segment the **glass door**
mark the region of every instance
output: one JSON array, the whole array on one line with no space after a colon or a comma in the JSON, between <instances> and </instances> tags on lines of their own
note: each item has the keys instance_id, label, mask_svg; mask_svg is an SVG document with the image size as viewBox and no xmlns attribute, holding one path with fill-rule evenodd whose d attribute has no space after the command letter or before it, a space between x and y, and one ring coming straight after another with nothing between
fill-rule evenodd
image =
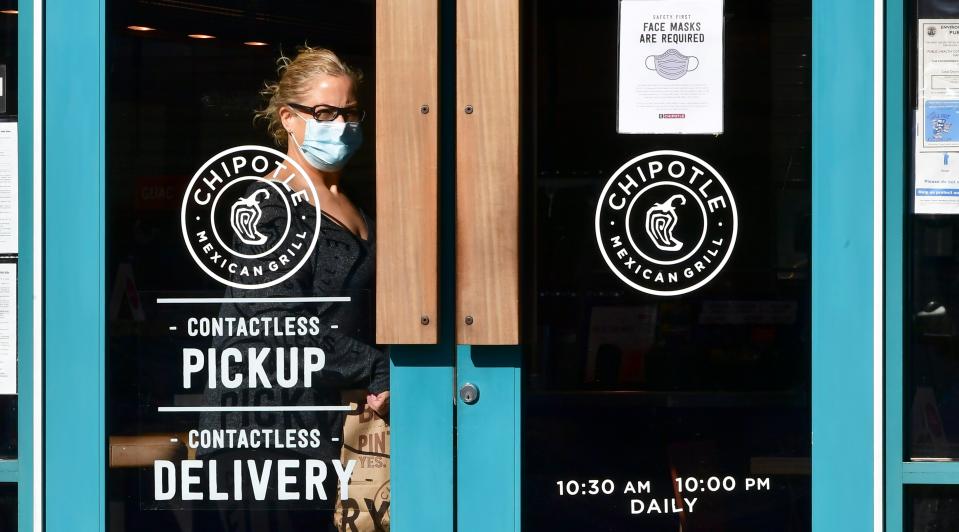
<instances>
[{"instance_id":1,"label":"glass door","mask_svg":"<svg viewBox=\"0 0 959 532\"><path fill-rule=\"evenodd\" d=\"M108 530L324 530L390 526L389 363L385 347L376 345L373 322L376 267L376 65L374 5L367 3L327 3L318 18L303 18L317 7L304 2L156 4L106 2L106 239L108 299L106 367L107 499Z\"/></svg>"},{"instance_id":2,"label":"glass door","mask_svg":"<svg viewBox=\"0 0 959 532\"><path fill-rule=\"evenodd\" d=\"M953 3L928 0L902 2L897 30L902 32L902 40L889 52L895 62L890 71L893 90L903 90L902 106L889 116L890 123L912 124L892 139L899 140L889 182L901 214L889 222L899 237L890 248L890 265L901 265L890 278L902 296L890 311L898 318L891 333L898 335L887 386L892 408L887 412L890 442L890 501L886 515L889 528L916 531L953 528L959 516L956 505L957 453L956 419L959 412L952 401L956 391L952 378L957 375L955 360L955 289L956 255L954 235L957 228L952 197L956 189L954 163L956 139L950 134L954 120L948 109L957 104L959 93L949 81L959 80L959 56L956 52L957 10Z\"/></svg>"},{"instance_id":3,"label":"glass door","mask_svg":"<svg viewBox=\"0 0 959 532\"><path fill-rule=\"evenodd\" d=\"M811 530L811 149L811 2L805 0L698 2L623 1L576 5L530 2L524 27L525 167L527 344L524 350L523 398L524 522L526 529L657 530Z\"/></svg>"},{"instance_id":4,"label":"glass door","mask_svg":"<svg viewBox=\"0 0 959 532\"><path fill-rule=\"evenodd\" d=\"M50 72L79 72L71 82L51 85L51 116L83 112L71 122L103 125L76 136L85 153L72 173L86 192L61 195L66 185L54 178L48 195L52 250L63 226L78 230L61 245L79 244L71 263L84 290L65 291L61 274L52 282L51 315L70 317L51 329L49 384L72 378L80 382L69 395L58 385L49 394L48 501L50 530L169 531L415 530L417 500L394 523L392 471L418 471L401 479L411 494L422 491L423 473L433 485L436 519L452 524L452 423L452 344L439 336L437 191L438 3L310 2L129 2L116 0L75 12L75 31L85 36L68 48L56 40L68 6L51 4ZM411 383L432 375L422 362L440 365L446 380L408 392ZM435 422L394 431L394 423L424 414ZM50 152L51 168L62 168L72 156ZM424 441L446 449L423 461ZM69 496L71 478L80 478L88 488ZM59 108L82 91L86 105ZM61 348L73 331L73 358ZM398 213L394 196L410 195ZM54 68L67 57L76 63L67 69Z\"/></svg>"},{"instance_id":5,"label":"glass door","mask_svg":"<svg viewBox=\"0 0 959 532\"><path fill-rule=\"evenodd\" d=\"M869 529L881 503L881 440L874 416L883 406L877 385L884 358L876 334L883 296L874 281L881 275L881 175L876 165L880 95L874 91L877 27L848 21L873 21L873 2L622 0L589 4L561 2L474 2L458 1L457 270L457 522L458 530L796 530ZM487 279L480 292L474 279Z\"/></svg>"}]
</instances>

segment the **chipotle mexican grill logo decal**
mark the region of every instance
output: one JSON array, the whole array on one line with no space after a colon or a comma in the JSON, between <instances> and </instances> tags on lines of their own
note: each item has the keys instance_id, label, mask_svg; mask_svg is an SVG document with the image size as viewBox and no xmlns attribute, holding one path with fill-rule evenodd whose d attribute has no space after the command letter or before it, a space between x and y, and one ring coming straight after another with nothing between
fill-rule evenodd
<instances>
[{"instance_id":1,"label":"chipotle mexican grill logo decal","mask_svg":"<svg viewBox=\"0 0 959 532\"><path fill-rule=\"evenodd\" d=\"M267 147L255 146L240 146L223 151L207 161L194 175L184 195L181 212L182 233L188 250L201 269L221 283L240 289L256 289L272 286L292 276L308 259L319 235L320 209L317 192L301 167L283 153Z\"/></svg>"},{"instance_id":2,"label":"chipotle mexican grill logo decal","mask_svg":"<svg viewBox=\"0 0 959 532\"><path fill-rule=\"evenodd\" d=\"M677 151L664 150L646 153L631 160L617 170L604 187L597 206L595 224L598 245L607 264L620 279L637 290L654 295L681 295L702 287L719 273L729 258L735 245L738 223L736 204L728 186L720 174L708 164L695 156Z\"/></svg>"}]
</instances>

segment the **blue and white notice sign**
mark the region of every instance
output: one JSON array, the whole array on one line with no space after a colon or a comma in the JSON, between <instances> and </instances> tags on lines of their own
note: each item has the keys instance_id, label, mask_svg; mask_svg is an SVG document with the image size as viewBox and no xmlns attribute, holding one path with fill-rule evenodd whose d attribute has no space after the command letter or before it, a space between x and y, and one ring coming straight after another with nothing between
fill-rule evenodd
<instances>
[{"instance_id":1,"label":"blue and white notice sign","mask_svg":"<svg viewBox=\"0 0 959 532\"><path fill-rule=\"evenodd\" d=\"M955 152L917 152L914 197L914 213L919 214L959 214L959 151Z\"/></svg>"},{"instance_id":2,"label":"blue and white notice sign","mask_svg":"<svg viewBox=\"0 0 959 532\"><path fill-rule=\"evenodd\" d=\"M959 214L959 21L950 19L919 19L917 28L919 57L918 66L918 107L915 126L915 155L913 209L916 214Z\"/></svg>"},{"instance_id":3,"label":"blue and white notice sign","mask_svg":"<svg viewBox=\"0 0 959 532\"><path fill-rule=\"evenodd\" d=\"M925 100L923 108L924 120L924 142L926 146L956 145L959 141L959 100Z\"/></svg>"}]
</instances>

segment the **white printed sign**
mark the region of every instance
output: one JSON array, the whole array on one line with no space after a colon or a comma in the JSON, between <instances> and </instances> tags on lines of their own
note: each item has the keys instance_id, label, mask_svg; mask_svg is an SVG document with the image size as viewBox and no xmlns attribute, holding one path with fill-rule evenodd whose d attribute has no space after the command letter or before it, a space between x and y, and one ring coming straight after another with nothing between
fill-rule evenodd
<instances>
[{"instance_id":1,"label":"white printed sign","mask_svg":"<svg viewBox=\"0 0 959 532\"><path fill-rule=\"evenodd\" d=\"M17 274L16 263L0 263L0 395L9 395L17 393L17 329L16 302L17 288L16 284Z\"/></svg>"},{"instance_id":2,"label":"white printed sign","mask_svg":"<svg viewBox=\"0 0 959 532\"><path fill-rule=\"evenodd\" d=\"M916 115L916 124L914 182L914 212L918 214L959 214L959 132L959 45L959 21L944 19L921 19L918 23L918 109Z\"/></svg>"},{"instance_id":3,"label":"white printed sign","mask_svg":"<svg viewBox=\"0 0 959 532\"><path fill-rule=\"evenodd\" d=\"M624 0L620 3L619 38L619 82L617 131L621 133L688 134L717 134L723 132L723 0Z\"/></svg>"},{"instance_id":4,"label":"white printed sign","mask_svg":"<svg viewBox=\"0 0 959 532\"><path fill-rule=\"evenodd\" d=\"M18 252L18 124L14 122L0 122L0 254L14 254Z\"/></svg>"},{"instance_id":5,"label":"white printed sign","mask_svg":"<svg viewBox=\"0 0 959 532\"><path fill-rule=\"evenodd\" d=\"M959 153L951 152L916 152L914 202L914 209L916 214L959 214Z\"/></svg>"},{"instance_id":6,"label":"white printed sign","mask_svg":"<svg viewBox=\"0 0 959 532\"><path fill-rule=\"evenodd\" d=\"M919 91L920 107L919 111L920 123L918 144L925 150L936 149L954 149L959 146L959 126L955 123L959 116L959 20L924 19L919 21Z\"/></svg>"}]
</instances>

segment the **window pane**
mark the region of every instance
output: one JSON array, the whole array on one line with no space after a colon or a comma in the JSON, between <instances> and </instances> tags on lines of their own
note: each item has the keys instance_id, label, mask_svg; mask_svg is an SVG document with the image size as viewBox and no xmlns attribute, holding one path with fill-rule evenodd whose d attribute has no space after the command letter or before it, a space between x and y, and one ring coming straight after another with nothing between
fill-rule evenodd
<instances>
[{"instance_id":1,"label":"window pane","mask_svg":"<svg viewBox=\"0 0 959 532\"><path fill-rule=\"evenodd\" d=\"M18 416L17 409L17 395L5 395L0 397L0 459L13 459L17 458Z\"/></svg>"},{"instance_id":2,"label":"window pane","mask_svg":"<svg viewBox=\"0 0 959 532\"><path fill-rule=\"evenodd\" d=\"M956 238L959 233L959 219L947 209L922 207L917 199L906 222L905 336L904 371L905 459L919 461L959 458L959 353L956 334L959 329L959 285L955 282L959 271L959 251ZM936 43L934 24L928 20L953 19L959 15L954 3L937 0L919 0L910 6L913 17L906 36L910 52L910 100L913 113L917 113L922 102L936 98L936 93L921 88L919 75L922 63L918 54L920 41ZM924 146L911 139L913 163L933 161L933 171L949 172L949 162L956 154L937 147ZM913 172L913 178L905 183L910 201L916 196L912 187L926 187L915 183L934 176ZM921 33L917 30L923 22L930 25ZM907 120L914 120L911 112Z\"/></svg>"},{"instance_id":3,"label":"window pane","mask_svg":"<svg viewBox=\"0 0 959 532\"><path fill-rule=\"evenodd\" d=\"M959 486L940 486L912 485L906 486L904 512L905 519L904 530L914 532L934 532L956 530L959 525Z\"/></svg>"},{"instance_id":4,"label":"window pane","mask_svg":"<svg viewBox=\"0 0 959 532\"><path fill-rule=\"evenodd\" d=\"M803 0L752 1L725 0L725 131L719 135L629 135L617 133L617 48L621 43L618 10L628 2L533 2L527 14L525 77L528 197L534 198L529 223L528 296L534 310L527 318L536 345L527 351L525 376L523 515L529 530L810 530L810 112L811 2ZM614 172L634 157L658 150L679 150L709 163L727 181L739 211L739 239L725 268L703 287L676 296L649 295L627 284L600 253L597 244L599 198ZM637 235L671 209L680 214L657 231L663 254L680 242L693 243L683 227L685 216L678 200L647 207L646 223L625 221ZM592 482L606 480L610 493L595 493ZM639 26L621 30L640 33Z\"/></svg>"},{"instance_id":5,"label":"window pane","mask_svg":"<svg viewBox=\"0 0 959 532\"><path fill-rule=\"evenodd\" d=\"M17 1L3 0L0 4L0 44L0 66L5 72L2 95L0 99L0 117L7 116L16 117L18 108L17 104L18 56L18 26Z\"/></svg>"},{"instance_id":6,"label":"window pane","mask_svg":"<svg viewBox=\"0 0 959 532\"><path fill-rule=\"evenodd\" d=\"M0 530L7 531L17 531L18 503L17 483L0 483Z\"/></svg>"},{"instance_id":7,"label":"window pane","mask_svg":"<svg viewBox=\"0 0 959 532\"><path fill-rule=\"evenodd\" d=\"M366 407L368 392L388 390L388 359L372 340L372 281L374 277L374 2L281 1L133 2L107 1L106 231L107 351L108 524L111 532L328 530L335 510L341 523L386 522L389 518L389 429L385 421ZM286 105L364 107L371 112L361 127L320 124ZM338 502L340 493L349 490L349 501Z\"/></svg>"}]
</instances>

